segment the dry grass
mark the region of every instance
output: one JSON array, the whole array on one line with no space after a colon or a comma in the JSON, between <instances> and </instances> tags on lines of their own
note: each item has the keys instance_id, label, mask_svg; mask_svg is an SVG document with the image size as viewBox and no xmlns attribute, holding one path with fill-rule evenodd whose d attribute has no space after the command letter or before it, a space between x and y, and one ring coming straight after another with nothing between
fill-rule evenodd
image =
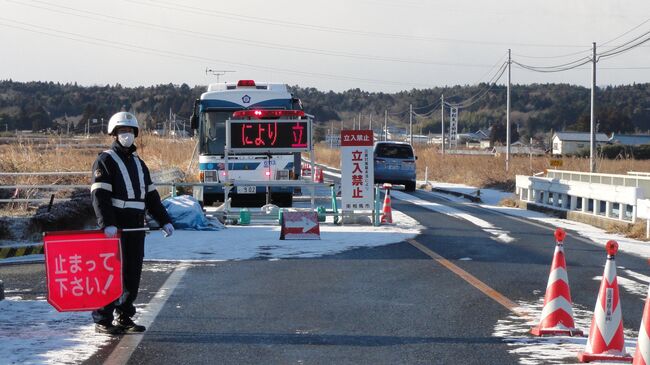
<instances>
[{"instance_id":1,"label":"dry grass","mask_svg":"<svg viewBox=\"0 0 650 365\"><path fill-rule=\"evenodd\" d=\"M420 147L416 146L417 164L417 178L421 180L425 179L425 169L428 168L428 180L455 183L461 183L481 188L488 187L498 187L514 190L515 175L531 175L552 168L550 164L551 156L541 156L530 158L526 156L511 156L510 171L505 172L505 156L451 155L442 155L436 147ZM624 174L628 171L650 171L650 161L628 160L597 160L597 168L599 172L608 173ZM339 150L330 148L322 143L316 146L316 160L321 163L336 167L340 166ZM562 157L563 166L559 169L577 171L588 171L589 160L584 158Z\"/></svg>"},{"instance_id":2,"label":"dry grass","mask_svg":"<svg viewBox=\"0 0 650 365\"><path fill-rule=\"evenodd\" d=\"M99 152L107 148L112 142L112 137L106 136L100 136L87 139L69 139L56 137L33 139L17 139L7 144L0 145L0 171L5 172L86 171L90 172L91 167ZM196 141L186 139L180 140L165 138L149 134L142 134L136 140L139 155L147 164L150 170L154 171L166 168L177 167L186 173ZM0 184L8 185L19 184L23 185L44 184L89 184L89 176L31 176L29 177L0 177ZM0 216L24 214L34 209L24 204L14 204L3 206L0 212ZM24 198L36 196L37 190L28 189L19 192L17 197ZM16 191L0 190L0 197L12 196ZM57 192L55 196L60 197L70 192Z\"/></svg>"}]
</instances>

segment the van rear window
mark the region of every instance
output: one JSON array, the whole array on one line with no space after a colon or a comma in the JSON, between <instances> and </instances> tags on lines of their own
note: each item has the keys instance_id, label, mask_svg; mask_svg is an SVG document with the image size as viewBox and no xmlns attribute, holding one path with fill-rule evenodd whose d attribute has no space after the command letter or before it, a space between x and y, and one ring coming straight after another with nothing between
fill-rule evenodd
<instances>
[{"instance_id":1,"label":"van rear window","mask_svg":"<svg viewBox=\"0 0 650 365\"><path fill-rule=\"evenodd\" d=\"M383 144L379 144L376 148L376 157L395 158L413 158L413 151L411 147L407 145L399 145Z\"/></svg>"}]
</instances>

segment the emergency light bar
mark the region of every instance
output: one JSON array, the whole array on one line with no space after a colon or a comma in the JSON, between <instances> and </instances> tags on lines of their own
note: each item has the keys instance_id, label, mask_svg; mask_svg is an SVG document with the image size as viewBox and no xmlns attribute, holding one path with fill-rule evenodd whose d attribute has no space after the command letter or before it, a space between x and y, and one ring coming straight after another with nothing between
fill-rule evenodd
<instances>
[{"instance_id":1,"label":"emergency light bar","mask_svg":"<svg viewBox=\"0 0 650 365\"><path fill-rule=\"evenodd\" d=\"M237 84L238 87L256 87L255 81L253 80L239 80Z\"/></svg>"},{"instance_id":2,"label":"emergency light bar","mask_svg":"<svg viewBox=\"0 0 650 365\"><path fill-rule=\"evenodd\" d=\"M233 118L243 118L266 119L276 119L284 117L304 117L305 115L304 111L300 110L241 110L233 113Z\"/></svg>"}]
</instances>

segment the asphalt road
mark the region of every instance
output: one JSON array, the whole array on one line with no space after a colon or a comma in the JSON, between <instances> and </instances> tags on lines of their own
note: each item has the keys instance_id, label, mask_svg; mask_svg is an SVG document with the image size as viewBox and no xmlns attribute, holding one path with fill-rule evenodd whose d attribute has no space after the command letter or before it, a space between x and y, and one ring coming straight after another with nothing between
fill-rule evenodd
<instances>
[{"instance_id":1,"label":"asphalt road","mask_svg":"<svg viewBox=\"0 0 650 365\"><path fill-rule=\"evenodd\" d=\"M255 260L196 265L189 268L130 357L128 364L189 363L232 364L340 364L390 364L401 363L448 364L518 364L518 357L508 352L508 345L492 335L496 322L512 314L509 310L409 243L403 242L376 248L362 248L317 259ZM420 221L427 228L415 241L474 276L512 301L536 302L543 295L554 248L553 228L510 217L468 204L452 203L423 192L415 192L415 197L451 206L480 218L508 232L515 240L505 244L469 222L431 211L410 203L394 200L394 207ZM593 277L602 275L605 258L604 250L575 237L568 231L565 247L573 301L587 308L593 308L599 284ZM639 328L643 298L620 290L626 328ZM0 266L0 274L3 278L20 276L44 289L38 265ZM143 277L145 292L140 299L146 303L170 273L150 272ZM648 270L645 260L621 253L617 258L618 265L642 273ZM123 351L116 340L86 362L90 364L103 363L112 353Z\"/></svg>"}]
</instances>

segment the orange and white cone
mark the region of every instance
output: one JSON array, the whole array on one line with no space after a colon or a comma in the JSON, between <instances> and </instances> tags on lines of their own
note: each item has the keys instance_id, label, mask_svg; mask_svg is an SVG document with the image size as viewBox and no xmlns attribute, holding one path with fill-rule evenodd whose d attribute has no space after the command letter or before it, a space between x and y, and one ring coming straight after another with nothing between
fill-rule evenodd
<instances>
[{"instance_id":1,"label":"orange and white cone","mask_svg":"<svg viewBox=\"0 0 650 365\"><path fill-rule=\"evenodd\" d=\"M650 365L650 295L650 285L649 288L645 305L637 342L636 351L633 360L633 365Z\"/></svg>"},{"instance_id":2,"label":"orange and white cone","mask_svg":"<svg viewBox=\"0 0 650 365\"><path fill-rule=\"evenodd\" d=\"M531 333L536 336L551 335L583 336L583 332L575 327L573 315L572 304L564 251L563 244L566 234L560 227L555 231L556 245L553 260L548 280L540 323L539 325L531 329Z\"/></svg>"},{"instance_id":3,"label":"orange and white cone","mask_svg":"<svg viewBox=\"0 0 650 365\"><path fill-rule=\"evenodd\" d=\"M383 207L381 216L380 223L387 223L391 224L393 223L392 216L392 208L391 203L390 192L391 184L384 184L384 188L386 189L385 198L383 203Z\"/></svg>"},{"instance_id":4,"label":"orange and white cone","mask_svg":"<svg viewBox=\"0 0 650 365\"><path fill-rule=\"evenodd\" d=\"M617 280L615 258L618 248L618 242L611 240L606 243L606 248L608 255L595 308L589 335L586 346L585 351L578 354L578 359L582 362L587 362L599 360L610 361L618 361L631 362L632 358L629 354L625 352L624 331L622 313Z\"/></svg>"}]
</instances>

